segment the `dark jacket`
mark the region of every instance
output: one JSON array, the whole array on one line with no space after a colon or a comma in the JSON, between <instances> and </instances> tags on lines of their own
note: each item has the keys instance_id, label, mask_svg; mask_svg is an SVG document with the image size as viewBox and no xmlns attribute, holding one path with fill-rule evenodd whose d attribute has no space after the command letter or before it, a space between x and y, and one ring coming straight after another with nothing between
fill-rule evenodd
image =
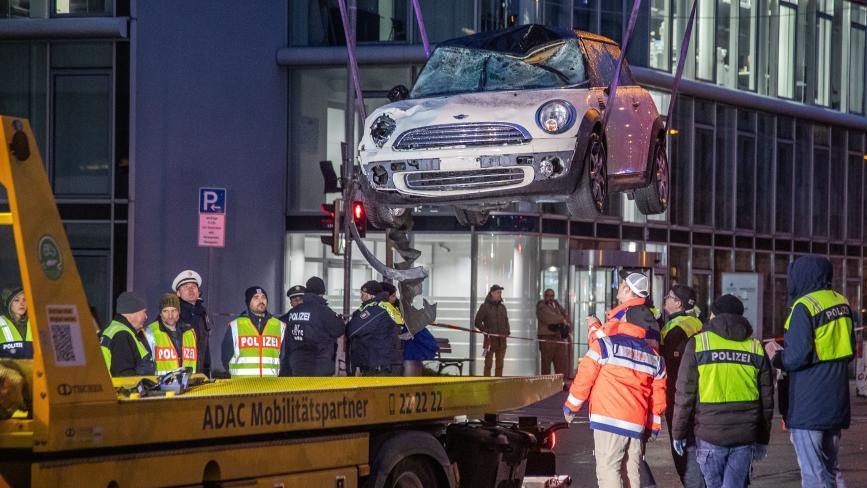
<instances>
[{"instance_id":1,"label":"dark jacket","mask_svg":"<svg viewBox=\"0 0 867 488\"><path fill-rule=\"evenodd\" d=\"M180 299L181 306L180 311L180 321L190 325L195 332L196 336L198 361L197 364L197 371L206 374L210 371L210 352L209 341L211 329L211 323L206 310L201 299L194 304L192 304Z\"/></svg>"},{"instance_id":2,"label":"dark jacket","mask_svg":"<svg viewBox=\"0 0 867 488\"><path fill-rule=\"evenodd\" d=\"M475 328L483 332L502 335L506 336L510 335L510 327L506 308L501 300L495 302L489 293L486 298L477 311L474 322ZM506 337L487 337L489 343L493 349L497 349L506 347Z\"/></svg>"},{"instance_id":3,"label":"dark jacket","mask_svg":"<svg viewBox=\"0 0 867 488\"><path fill-rule=\"evenodd\" d=\"M306 293L302 303L292 309L280 318L287 325L283 340L283 351L285 356L281 361L281 376L333 376L335 372L336 339L344 334L345 324L328 305L322 296Z\"/></svg>"},{"instance_id":4,"label":"dark jacket","mask_svg":"<svg viewBox=\"0 0 867 488\"><path fill-rule=\"evenodd\" d=\"M814 357L814 342L812 321L806 306L799 304L792 309L789 328L784 335L784 349L774 357L774 366L786 371L788 379L788 410L785 416L788 428L811 430L835 430L849 427L851 418L848 373L848 359L817 363ZM832 267L827 259L815 256L804 256L790 264L788 274L788 288L790 303L811 292L830 289L832 278ZM851 339L854 346L854 335Z\"/></svg>"},{"instance_id":5,"label":"dark jacket","mask_svg":"<svg viewBox=\"0 0 867 488\"><path fill-rule=\"evenodd\" d=\"M767 357L763 355L757 379L758 383L759 399L754 402L744 402L713 404L699 404L698 389L699 374L696 353L696 335L689 339L682 356L679 373L672 426L673 439L685 439L691 434L690 421L694 418L694 437L716 445L730 447L746 445L756 443L767 445L769 441L771 424L773 413L773 380L772 371ZM703 327L703 332L712 332L726 339L737 341L742 341L752 336L752 327L743 316L731 314L720 314Z\"/></svg>"},{"instance_id":6,"label":"dark jacket","mask_svg":"<svg viewBox=\"0 0 867 488\"><path fill-rule=\"evenodd\" d=\"M561 339L564 327L568 327L568 315L564 308L555 300L550 303L545 302L545 300L539 300L536 306L536 316L538 323L538 327L537 336L552 339Z\"/></svg>"},{"instance_id":7,"label":"dark jacket","mask_svg":"<svg viewBox=\"0 0 867 488\"><path fill-rule=\"evenodd\" d=\"M356 368L360 368L363 372L370 370L392 371L398 369L402 361L399 342L399 326L384 305L385 301L377 297L364 302L358 310L354 311L346 329L349 346L349 371L354 372Z\"/></svg>"},{"instance_id":8,"label":"dark jacket","mask_svg":"<svg viewBox=\"0 0 867 488\"><path fill-rule=\"evenodd\" d=\"M676 327L667 333L663 344L660 345L660 352L664 359L667 369L667 387L666 391L667 397L667 415L670 416L674 410L676 386L680 364L686 346L690 337L687 334L681 327ZM685 312L677 312L669 316L669 321L673 320L680 316L686 315Z\"/></svg>"},{"instance_id":9,"label":"dark jacket","mask_svg":"<svg viewBox=\"0 0 867 488\"><path fill-rule=\"evenodd\" d=\"M101 345L108 348L111 353L111 362L110 373L112 377L143 376L154 375L156 370L153 353L148 343L143 330L136 331L126 318L121 315L116 315L113 319L129 329L132 335L124 333L116 333L112 339L101 335ZM148 352L146 357L142 358L139 352L136 340L140 342Z\"/></svg>"}]
</instances>

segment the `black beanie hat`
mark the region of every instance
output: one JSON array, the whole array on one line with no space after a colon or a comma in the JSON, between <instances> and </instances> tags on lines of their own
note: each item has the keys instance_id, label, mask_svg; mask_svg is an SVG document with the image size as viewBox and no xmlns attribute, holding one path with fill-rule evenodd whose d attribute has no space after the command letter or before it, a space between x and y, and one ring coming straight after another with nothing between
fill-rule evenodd
<instances>
[{"instance_id":1,"label":"black beanie hat","mask_svg":"<svg viewBox=\"0 0 867 488\"><path fill-rule=\"evenodd\" d=\"M266 299L268 298L267 292L262 287L258 286L252 286L245 291L245 306L249 307L251 299L253 298L253 296L260 293L265 295Z\"/></svg>"},{"instance_id":2,"label":"black beanie hat","mask_svg":"<svg viewBox=\"0 0 867 488\"><path fill-rule=\"evenodd\" d=\"M711 307L711 312L716 316L723 314L728 314L743 315L744 311L743 302L735 296L731 294L726 294L717 298L713 303Z\"/></svg>"},{"instance_id":3,"label":"black beanie hat","mask_svg":"<svg viewBox=\"0 0 867 488\"><path fill-rule=\"evenodd\" d=\"M326 291L324 282L319 276L314 276L307 280L305 287L307 293L318 295L325 295Z\"/></svg>"},{"instance_id":4,"label":"black beanie hat","mask_svg":"<svg viewBox=\"0 0 867 488\"><path fill-rule=\"evenodd\" d=\"M118 297L116 303L116 314L132 314L146 309L147 307L145 301L135 293L131 292L122 292Z\"/></svg>"},{"instance_id":5,"label":"black beanie hat","mask_svg":"<svg viewBox=\"0 0 867 488\"><path fill-rule=\"evenodd\" d=\"M397 293L397 289L394 284L390 283L386 281L384 281L380 283L383 292L387 292L389 296L390 296Z\"/></svg>"},{"instance_id":6,"label":"black beanie hat","mask_svg":"<svg viewBox=\"0 0 867 488\"><path fill-rule=\"evenodd\" d=\"M378 281L372 280L367 282L361 287L361 291L367 293L371 295L377 295L383 291L381 284Z\"/></svg>"}]
</instances>

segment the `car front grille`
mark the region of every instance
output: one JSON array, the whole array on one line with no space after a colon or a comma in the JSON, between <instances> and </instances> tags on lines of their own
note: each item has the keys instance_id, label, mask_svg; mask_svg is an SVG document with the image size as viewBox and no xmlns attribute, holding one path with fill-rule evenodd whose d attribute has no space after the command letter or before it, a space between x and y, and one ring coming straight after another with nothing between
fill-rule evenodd
<instances>
[{"instance_id":1,"label":"car front grille","mask_svg":"<svg viewBox=\"0 0 867 488\"><path fill-rule=\"evenodd\" d=\"M435 191L450 191L485 190L522 183L524 176L524 171L518 167L509 167L486 170L456 171L442 171L407 173L405 177L405 183L408 189L412 190Z\"/></svg>"},{"instance_id":2,"label":"car front grille","mask_svg":"<svg viewBox=\"0 0 867 488\"><path fill-rule=\"evenodd\" d=\"M514 123L465 123L438 125L412 129L402 133L395 141L393 148L397 150L412 150L442 148L465 146L488 146L522 144L530 142L532 138L524 128L515 124Z\"/></svg>"}]
</instances>

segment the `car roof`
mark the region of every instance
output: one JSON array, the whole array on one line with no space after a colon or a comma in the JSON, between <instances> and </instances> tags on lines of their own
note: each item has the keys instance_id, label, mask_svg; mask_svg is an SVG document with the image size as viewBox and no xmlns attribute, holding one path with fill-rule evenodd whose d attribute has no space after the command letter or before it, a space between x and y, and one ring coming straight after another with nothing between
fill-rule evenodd
<instances>
[{"instance_id":1,"label":"car roof","mask_svg":"<svg viewBox=\"0 0 867 488\"><path fill-rule=\"evenodd\" d=\"M437 47L457 47L498 52L513 56L522 57L527 56L539 48L559 41L578 38L617 45L616 42L606 37L586 31L574 31L537 24L527 24L499 30L479 33L451 39L438 43Z\"/></svg>"}]
</instances>

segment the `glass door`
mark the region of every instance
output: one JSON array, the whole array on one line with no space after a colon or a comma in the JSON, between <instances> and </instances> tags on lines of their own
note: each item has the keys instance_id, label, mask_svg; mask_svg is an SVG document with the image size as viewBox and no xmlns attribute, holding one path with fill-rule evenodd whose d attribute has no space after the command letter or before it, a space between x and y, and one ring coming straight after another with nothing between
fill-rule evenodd
<instances>
[{"instance_id":1,"label":"glass door","mask_svg":"<svg viewBox=\"0 0 867 488\"><path fill-rule=\"evenodd\" d=\"M604 322L604 313L615 305L618 282L616 278L616 268L612 267L584 266L572 266L572 280L574 293L570 297L574 330L573 338L574 338L572 357L579 358L586 353L588 345L587 329L584 324L584 317L592 315Z\"/></svg>"}]
</instances>

